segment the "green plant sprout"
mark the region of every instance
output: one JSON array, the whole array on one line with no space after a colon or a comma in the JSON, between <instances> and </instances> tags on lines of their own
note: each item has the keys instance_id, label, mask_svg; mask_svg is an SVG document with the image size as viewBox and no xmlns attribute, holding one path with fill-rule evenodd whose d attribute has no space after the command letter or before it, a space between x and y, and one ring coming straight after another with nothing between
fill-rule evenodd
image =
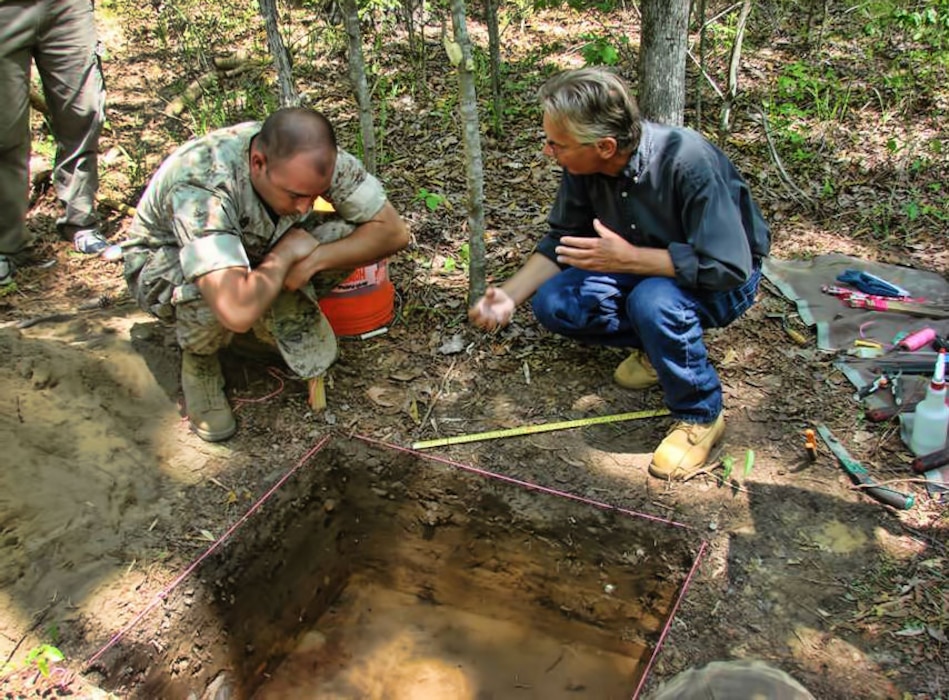
<instances>
[{"instance_id":1,"label":"green plant sprout","mask_svg":"<svg viewBox=\"0 0 949 700\"><path fill-rule=\"evenodd\" d=\"M725 482L730 478L734 465L734 458L729 455L725 455L721 460L723 467L722 481Z\"/></svg>"},{"instance_id":2,"label":"green plant sprout","mask_svg":"<svg viewBox=\"0 0 949 700\"><path fill-rule=\"evenodd\" d=\"M735 458L729 455L721 457L721 462L723 469L721 480L723 484L728 481L732 475L735 465ZM746 450L743 472L743 478L748 477L753 469L755 460L755 454L752 449Z\"/></svg>"},{"instance_id":3,"label":"green plant sprout","mask_svg":"<svg viewBox=\"0 0 949 700\"><path fill-rule=\"evenodd\" d=\"M429 191L425 188L420 188L414 197L412 201L422 201L430 211L434 212L447 198L443 195Z\"/></svg>"},{"instance_id":4,"label":"green plant sprout","mask_svg":"<svg viewBox=\"0 0 949 700\"><path fill-rule=\"evenodd\" d=\"M446 272L452 272L458 267L459 263L463 271L467 272L470 262L470 246L468 243L464 243L460 248L458 254L458 261L453 257L446 258L443 264L443 270Z\"/></svg>"},{"instance_id":5,"label":"green plant sprout","mask_svg":"<svg viewBox=\"0 0 949 700\"><path fill-rule=\"evenodd\" d=\"M31 649L24 662L28 665L35 665L42 675L48 678L50 674L50 664L59 662L64 660L65 656L57 647L49 644L43 644Z\"/></svg>"}]
</instances>

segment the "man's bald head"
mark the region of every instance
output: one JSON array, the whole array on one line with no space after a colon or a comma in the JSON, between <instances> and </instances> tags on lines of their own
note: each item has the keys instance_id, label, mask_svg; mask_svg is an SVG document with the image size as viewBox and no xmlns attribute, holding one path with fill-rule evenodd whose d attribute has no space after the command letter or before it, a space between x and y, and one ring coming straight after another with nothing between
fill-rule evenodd
<instances>
[{"instance_id":1,"label":"man's bald head","mask_svg":"<svg viewBox=\"0 0 949 700\"><path fill-rule=\"evenodd\" d=\"M314 165L321 171L334 166L337 149L336 135L332 125L324 115L314 110L300 107L279 108L264 121L260 132L255 140L255 145L273 165L295 156L306 153L312 153Z\"/></svg>"}]
</instances>

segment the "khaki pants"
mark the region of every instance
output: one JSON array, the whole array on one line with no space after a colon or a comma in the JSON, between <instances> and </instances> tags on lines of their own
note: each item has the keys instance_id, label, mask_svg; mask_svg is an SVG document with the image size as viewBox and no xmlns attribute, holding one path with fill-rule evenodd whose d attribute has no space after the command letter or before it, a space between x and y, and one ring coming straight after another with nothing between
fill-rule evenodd
<instances>
[{"instance_id":1,"label":"khaki pants","mask_svg":"<svg viewBox=\"0 0 949 700\"><path fill-rule=\"evenodd\" d=\"M95 197L98 186L97 159L98 140L104 119L104 86L96 50L96 37L92 0L0 0L0 213L0 254L14 255L21 252L29 243L23 224L28 200L28 163L30 150L29 91L31 58L36 65L42 82L52 130L57 146L54 174L55 191L65 207L65 214L59 222L65 235L96 224Z\"/></svg>"}]
</instances>

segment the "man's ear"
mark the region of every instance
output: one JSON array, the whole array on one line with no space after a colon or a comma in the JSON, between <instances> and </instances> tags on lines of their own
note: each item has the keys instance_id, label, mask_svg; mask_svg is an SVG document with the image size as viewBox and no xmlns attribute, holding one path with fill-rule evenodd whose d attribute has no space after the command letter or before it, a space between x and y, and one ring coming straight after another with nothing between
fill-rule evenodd
<instances>
[{"instance_id":1,"label":"man's ear","mask_svg":"<svg viewBox=\"0 0 949 700\"><path fill-rule=\"evenodd\" d=\"M604 159L610 159L617 153L617 142L615 138L611 137L605 137L595 141L595 146L599 155Z\"/></svg>"},{"instance_id":2,"label":"man's ear","mask_svg":"<svg viewBox=\"0 0 949 700\"><path fill-rule=\"evenodd\" d=\"M262 152L253 145L252 144L250 151L250 162L251 170L255 172L263 169L266 164L266 157L263 152Z\"/></svg>"}]
</instances>

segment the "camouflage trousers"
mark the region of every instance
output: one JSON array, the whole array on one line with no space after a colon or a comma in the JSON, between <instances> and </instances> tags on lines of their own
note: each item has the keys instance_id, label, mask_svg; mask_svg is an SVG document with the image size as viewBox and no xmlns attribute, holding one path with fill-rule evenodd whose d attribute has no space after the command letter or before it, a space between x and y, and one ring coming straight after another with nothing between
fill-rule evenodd
<instances>
[{"instance_id":1,"label":"camouflage trousers","mask_svg":"<svg viewBox=\"0 0 949 700\"><path fill-rule=\"evenodd\" d=\"M196 284L186 282L182 273L177 245L156 249L131 247L124 250L125 277L131 295L142 309L161 320L175 325L178 344L183 350L200 355L211 354L229 345L235 334L223 326L201 295ZM308 230L321 243L333 242L351 234L356 226L333 215L313 218ZM296 293L315 303L351 274L352 270L335 270L316 274L304 289ZM274 336L274 317L271 309L253 327L254 334L268 344L277 345Z\"/></svg>"}]
</instances>

